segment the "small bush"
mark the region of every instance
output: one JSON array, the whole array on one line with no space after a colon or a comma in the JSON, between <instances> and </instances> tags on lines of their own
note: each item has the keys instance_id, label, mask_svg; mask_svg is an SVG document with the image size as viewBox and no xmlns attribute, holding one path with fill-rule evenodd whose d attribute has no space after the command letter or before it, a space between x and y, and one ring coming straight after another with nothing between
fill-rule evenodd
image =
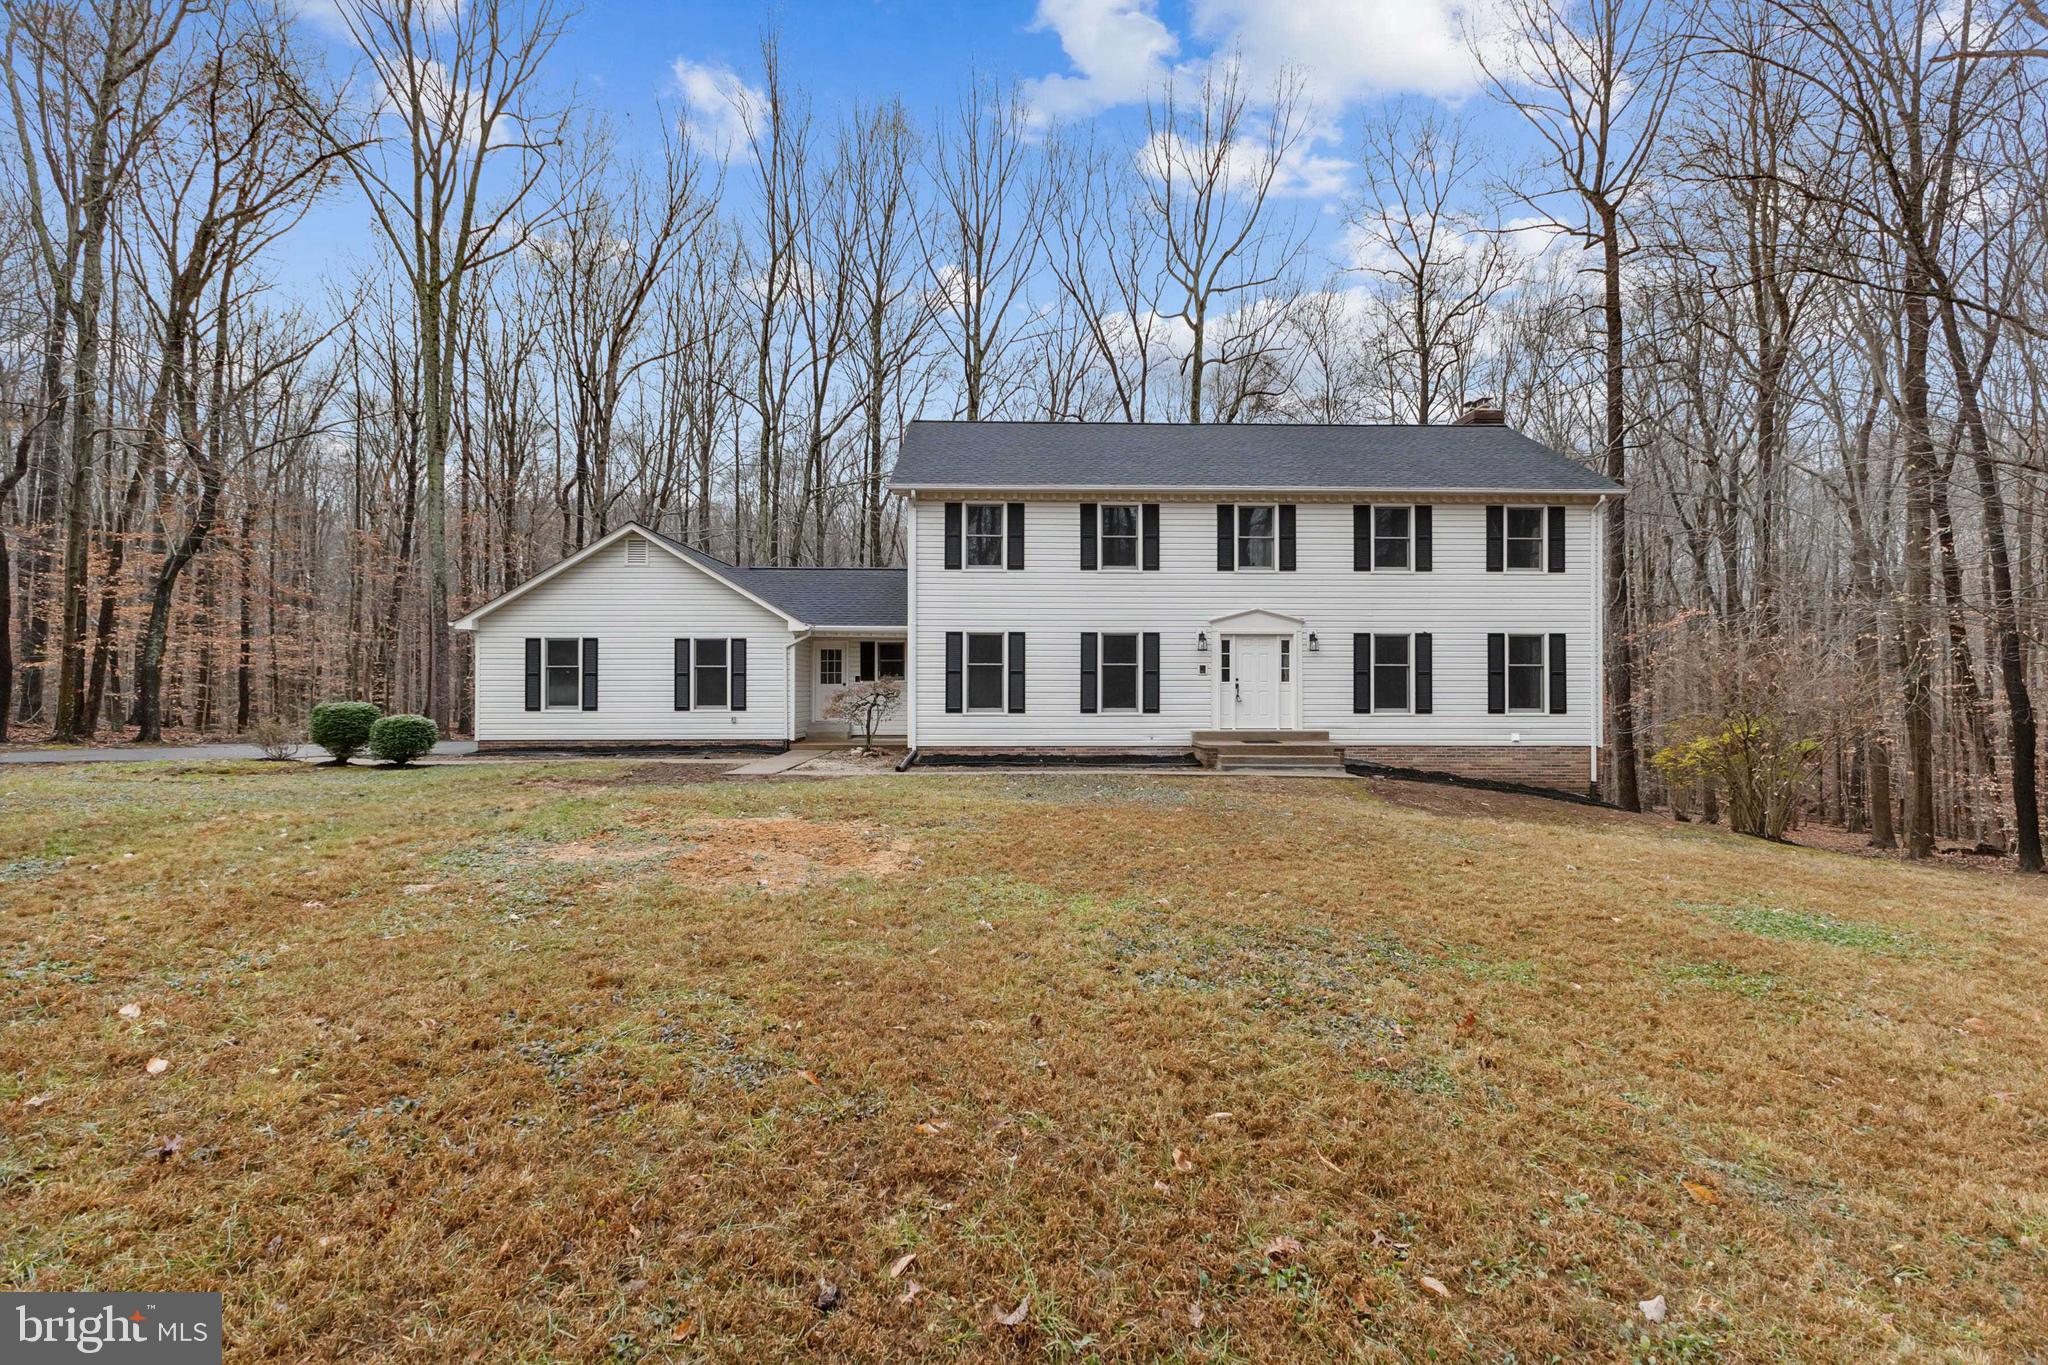
<instances>
[{"instance_id":1,"label":"small bush","mask_svg":"<svg viewBox=\"0 0 2048 1365\"><path fill-rule=\"evenodd\" d=\"M270 717L253 724L244 737L246 741L260 748L266 760L288 760L292 758L303 738L303 731L281 717Z\"/></svg>"},{"instance_id":2,"label":"small bush","mask_svg":"<svg viewBox=\"0 0 2048 1365\"><path fill-rule=\"evenodd\" d=\"M424 716L401 714L383 717L375 722L369 731L368 746L372 754L393 764L402 766L432 750L439 737L435 723Z\"/></svg>"},{"instance_id":3,"label":"small bush","mask_svg":"<svg viewBox=\"0 0 2048 1365\"><path fill-rule=\"evenodd\" d=\"M1750 711L1711 720L1699 726L1699 732L1656 751L1650 762L1677 793L1704 792L1712 783L1727 796L1729 825L1734 832L1781 841L1799 805L1808 779L1818 766L1820 742L1794 734L1788 724L1772 714Z\"/></svg>"},{"instance_id":4,"label":"small bush","mask_svg":"<svg viewBox=\"0 0 2048 1365\"><path fill-rule=\"evenodd\" d=\"M324 703L313 707L310 722L310 740L332 754L335 765L344 765L368 743L373 726L381 715L381 708L370 702L353 701Z\"/></svg>"}]
</instances>

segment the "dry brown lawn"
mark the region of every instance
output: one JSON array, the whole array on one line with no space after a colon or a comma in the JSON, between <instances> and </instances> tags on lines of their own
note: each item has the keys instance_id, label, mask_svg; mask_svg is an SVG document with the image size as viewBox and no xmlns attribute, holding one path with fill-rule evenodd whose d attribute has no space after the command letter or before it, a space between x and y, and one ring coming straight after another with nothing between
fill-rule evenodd
<instances>
[{"instance_id":1,"label":"dry brown lawn","mask_svg":"<svg viewBox=\"0 0 2048 1365\"><path fill-rule=\"evenodd\" d=\"M975 775L736 783L606 764L445 766L410 772L161 765L0 772L0 1231L8 1288L222 1290L232 1359L413 1361L768 1358L2014 1360L2048 1353L2048 898L2028 880L1898 865L1520 800L1418 801L1392 786L1151 776Z\"/></svg>"}]
</instances>

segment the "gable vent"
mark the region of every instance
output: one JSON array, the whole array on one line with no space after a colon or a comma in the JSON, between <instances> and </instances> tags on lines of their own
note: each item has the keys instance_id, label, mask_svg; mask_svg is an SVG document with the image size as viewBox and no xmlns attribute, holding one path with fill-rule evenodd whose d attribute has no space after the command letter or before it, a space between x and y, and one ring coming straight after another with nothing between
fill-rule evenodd
<instances>
[{"instance_id":1,"label":"gable vent","mask_svg":"<svg viewBox=\"0 0 2048 1365\"><path fill-rule=\"evenodd\" d=\"M648 544L645 539L636 536L627 538L625 542L625 561L628 566L645 566L648 561Z\"/></svg>"}]
</instances>

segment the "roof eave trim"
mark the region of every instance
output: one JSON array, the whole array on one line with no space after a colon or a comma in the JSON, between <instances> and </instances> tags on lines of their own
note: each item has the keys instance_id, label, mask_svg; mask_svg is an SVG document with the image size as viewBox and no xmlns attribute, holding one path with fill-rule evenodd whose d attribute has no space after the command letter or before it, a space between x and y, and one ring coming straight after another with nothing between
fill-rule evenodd
<instances>
[{"instance_id":1,"label":"roof eave trim","mask_svg":"<svg viewBox=\"0 0 2048 1365\"><path fill-rule=\"evenodd\" d=\"M630 533L637 533L690 568L702 573L785 621L792 630L809 629L802 620L710 567L695 560L664 536L635 521L625 523L610 533L460 618L450 622L451 629L473 632L483 617L514 601L591 557Z\"/></svg>"},{"instance_id":2,"label":"roof eave trim","mask_svg":"<svg viewBox=\"0 0 2048 1365\"><path fill-rule=\"evenodd\" d=\"M1369 495L1374 496L1435 494L1469 496L1529 497L1561 495L1624 497L1626 489L1619 485L1589 488L1476 486L1464 487L1369 486L1284 484L1262 485L1231 484L1219 485L1174 484L1134 482L1099 484L1058 483L1054 484L937 482L892 483L887 486L891 492L1063 492L1067 493L1160 492L1203 494L1246 493L1294 493L1330 495Z\"/></svg>"}]
</instances>

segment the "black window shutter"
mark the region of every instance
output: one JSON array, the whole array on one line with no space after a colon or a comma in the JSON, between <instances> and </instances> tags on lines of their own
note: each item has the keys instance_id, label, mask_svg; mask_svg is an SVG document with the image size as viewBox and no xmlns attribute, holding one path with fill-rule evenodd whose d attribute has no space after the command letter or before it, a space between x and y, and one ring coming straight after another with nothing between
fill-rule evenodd
<instances>
[{"instance_id":1,"label":"black window shutter","mask_svg":"<svg viewBox=\"0 0 2048 1365\"><path fill-rule=\"evenodd\" d=\"M1278 510L1278 567L1280 571L1294 571L1296 567L1296 507L1292 504L1280 504Z\"/></svg>"},{"instance_id":2,"label":"black window shutter","mask_svg":"<svg viewBox=\"0 0 2048 1365\"><path fill-rule=\"evenodd\" d=\"M944 567L949 570L962 569L962 528L963 506L960 502L947 502L944 506Z\"/></svg>"},{"instance_id":3,"label":"black window shutter","mask_svg":"<svg viewBox=\"0 0 2048 1365\"><path fill-rule=\"evenodd\" d=\"M1080 709L1083 714L1095 714L1098 710L1098 634L1094 632L1083 632L1080 636Z\"/></svg>"},{"instance_id":4,"label":"black window shutter","mask_svg":"<svg viewBox=\"0 0 2048 1365\"><path fill-rule=\"evenodd\" d=\"M1548 511L1547 527L1548 537L1548 570L1553 573L1565 573L1565 508L1561 506L1549 506Z\"/></svg>"},{"instance_id":5,"label":"black window shutter","mask_svg":"<svg viewBox=\"0 0 2048 1365\"><path fill-rule=\"evenodd\" d=\"M1565 714L1567 710L1566 669L1566 635L1561 633L1554 633L1549 636L1548 653L1549 685L1549 711L1553 714Z\"/></svg>"},{"instance_id":6,"label":"black window shutter","mask_svg":"<svg viewBox=\"0 0 2048 1365\"><path fill-rule=\"evenodd\" d=\"M1417 572L1433 571L1433 509L1431 505L1423 504L1415 506L1412 513L1414 529L1414 567Z\"/></svg>"},{"instance_id":7,"label":"black window shutter","mask_svg":"<svg viewBox=\"0 0 2048 1365\"><path fill-rule=\"evenodd\" d=\"M1011 570L1023 570L1025 566L1025 504L1021 502L1010 502L1007 509L1007 542L1006 567Z\"/></svg>"},{"instance_id":8,"label":"black window shutter","mask_svg":"<svg viewBox=\"0 0 2048 1365\"><path fill-rule=\"evenodd\" d=\"M1487 709L1489 714L1506 714L1506 635L1501 633L1490 633L1487 637Z\"/></svg>"},{"instance_id":9,"label":"black window shutter","mask_svg":"<svg viewBox=\"0 0 2048 1365\"><path fill-rule=\"evenodd\" d=\"M524 640L525 658L525 686L524 709L530 711L542 710L542 642L539 638L529 637Z\"/></svg>"},{"instance_id":10,"label":"black window shutter","mask_svg":"<svg viewBox=\"0 0 2048 1365\"><path fill-rule=\"evenodd\" d=\"M732 638L729 643L730 693L730 708L734 711L745 711L747 707L747 641L743 638Z\"/></svg>"},{"instance_id":11,"label":"black window shutter","mask_svg":"<svg viewBox=\"0 0 2048 1365\"><path fill-rule=\"evenodd\" d=\"M947 714L960 713L963 709L963 655L964 641L962 632L950 631L945 634L945 672L944 709Z\"/></svg>"},{"instance_id":12,"label":"black window shutter","mask_svg":"<svg viewBox=\"0 0 2048 1365\"><path fill-rule=\"evenodd\" d=\"M1354 572L1369 572L1372 568L1372 507L1367 504L1353 504Z\"/></svg>"},{"instance_id":13,"label":"black window shutter","mask_svg":"<svg viewBox=\"0 0 2048 1365\"><path fill-rule=\"evenodd\" d=\"M876 645L874 641L860 641L858 673L855 681L870 681L876 678Z\"/></svg>"},{"instance_id":14,"label":"black window shutter","mask_svg":"<svg viewBox=\"0 0 2048 1365\"><path fill-rule=\"evenodd\" d=\"M1160 567L1160 504L1142 504L1141 514L1142 534L1142 570L1147 571L1157 571Z\"/></svg>"},{"instance_id":15,"label":"black window shutter","mask_svg":"<svg viewBox=\"0 0 2048 1365\"><path fill-rule=\"evenodd\" d=\"M673 640L674 670L674 709L678 711L689 711L692 704L691 684L692 656L692 640L685 638L678 638Z\"/></svg>"},{"instance_id":16,"label":"black window shutter","mask_svg":"<svg viewBox=\"0 0 2048 1365\"><path fill-rule=\"evenodd\" d=\"M597 639L585 637L582 641L582 686L581 709L588 711L597 710L599 705L598 690L598 671L599 643Z\"/></svg>"},{"instance_id":17,"label":"black window shutter","mask_svg":"<svg viewBox=\"0 0 2048 1365\"><path fill-rule=\"evenodd\" d=\"M1491 572L1503 572L1505 568L1505 536L1504 507L1500 505L1488 505L1485 512L1486 520L1486 571Z\"/></svg>"},{"instance_id":18,"label":"black window shutter","mask_svg":"<svg viewBox=\"0 0 2048 1365\"><path fill-rule=\"evenodd\" d=\"M1089 502L1079 504L1080 568L1085 571L1098 569L1098 556L1097 541L1099 516L1097 504Z\"/></svg>"},{"instance_id":19,"label":"black window shutter","mask_svg":"<svg viewBox=\"0 0 2048 1365\"><path fill-rule=\"evenodd\" d=\"M1141 639L1142 655L1142 710L1148 714L1158 714L1160 709L1160 634L1156 632L1144 632Z\"/></svg>"},{"instance_id":20,"label":"black window shutter","mask_svg":"<svg viewBox=\"0 0 2048 1365\"><path fill-rule=\"evenodd\" d=\"M1234 571L1235 547L1234 543L1235 527L1235 505L1225 503L1217 505L1217 567L1219 571Z\"/></svg>"},{"instance_id":21,"label":"black window shutter","mask_svg":"<svg viewBox=\"0 0 2048 1365\"><path fill-rule=\"evenodd\" d=\"M1361 714L1370 713L1372 709L1372 676L1371 672L1372 638L1371 633L1356 633L1352 635L1353 667L1353 688L1352 711Z\"/></svg>"},{"instance_id":22,"label":"black window shutter","mask_svg":"<svg viewBox=\"0 0 2048 1365\"><path fill-rule=\"evenodd\" d=\"M1008 639L1008 712L1015 714L1025 713L1026 708L1025 635L1021 632L1010 632Z\"/></svg>"},{"instance_id":23,"label":"black window shutter","mask_svg":"<svg viewBox=\"0 0 2048 1365\"><path fill-rule=\"evenodd\" d=\"M1414 680L1414 709L1417 714L1433 714L1433 635L1429 633L1416 633L1413 642Z\"/></svg>"}]
</instances>

